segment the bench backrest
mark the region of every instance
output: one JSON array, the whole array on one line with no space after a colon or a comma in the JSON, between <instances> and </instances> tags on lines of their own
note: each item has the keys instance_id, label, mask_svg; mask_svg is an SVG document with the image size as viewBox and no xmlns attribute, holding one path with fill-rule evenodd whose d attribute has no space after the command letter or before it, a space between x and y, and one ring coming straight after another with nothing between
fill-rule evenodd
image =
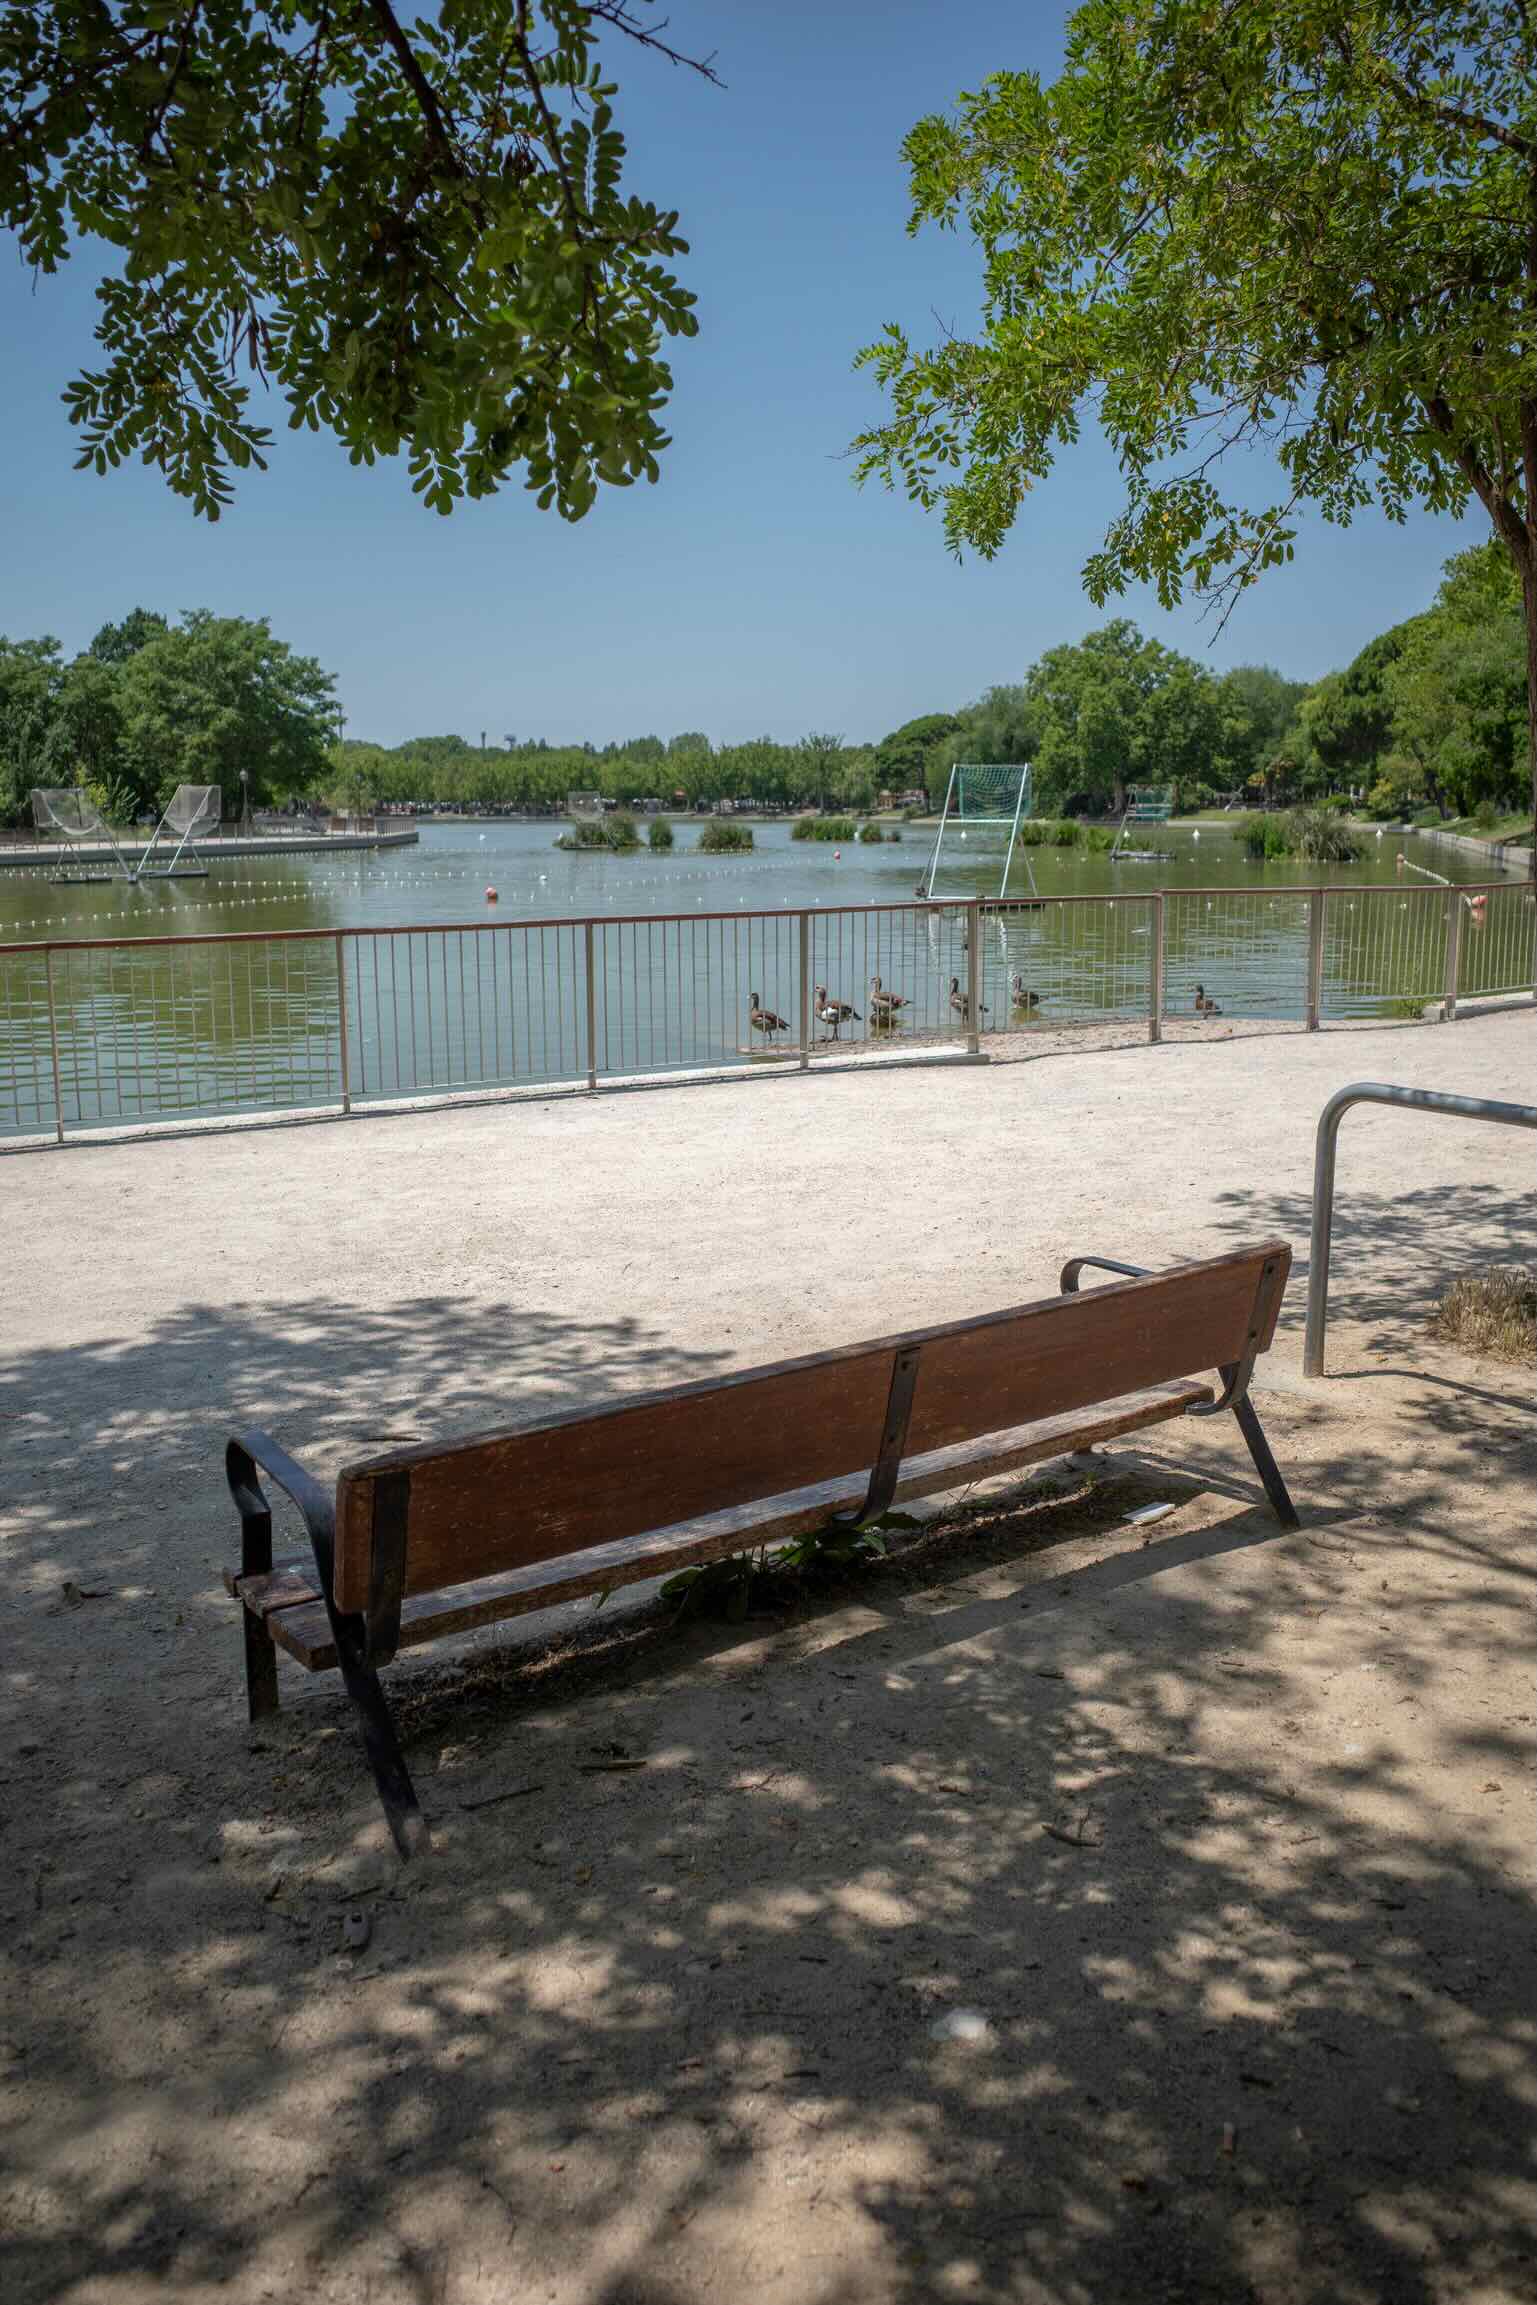
<instances>
[{"instance_id":1,"label":"bench backrest","mask_svg":"<svg viewBox=\"0 0 1537 2305\"><path fill-rule=\"evenodd\" d=\"M925 1330L865 1343L437 1445L410 1447L346 1468L338 1479L335 1596L344 1611L369 1607L375 1510L405 1515L404 1593L426 1592L566 1555L869 1469L879 1452L895 1356L917 1346L920 1358L904 1456L910 1458L1236 1362L1270 1345L1291 1261L1287 1244L1273 1241L1225 1256Z\"/></svg>"}]
</instances>

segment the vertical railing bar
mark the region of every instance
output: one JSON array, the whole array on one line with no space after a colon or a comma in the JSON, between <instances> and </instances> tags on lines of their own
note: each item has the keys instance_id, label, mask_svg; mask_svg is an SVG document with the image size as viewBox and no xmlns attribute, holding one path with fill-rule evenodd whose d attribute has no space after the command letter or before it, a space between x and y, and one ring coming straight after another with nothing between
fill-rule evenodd
<instances>
[{"instance_id":1,"label":"vertical railing bar","mask_svg":"<svg viewBox=\"0 0 1537 2305\"><path fill-rule=\"evenodd\" d=\"M1324 890L1320 887L1310 891L1308 897L1308 936L1306 994L1306 1027L1311 1032L1319 1031L1321 1021L1325 922L1324 909Z\"/></svg>"},{"instance_id":2,"label":"vertical railing bar","mask_svg":"<svg viewBox=\"0 0 1537 2305\"><path fill-rule=\"evenodd\" d=\"M63 1104L53 969L53 948L50 944L45 953L45 974L55 1111L55 1134L57 1143L64 1143Z\"/></svg>"},{"instance_id":3,"label":"vertical railing bar","mask_svg":"<svg viewBox=\"0 0 1537 2305\"><path fill-rule=\"evenodd\" d=\"M799 914L799 1026L800 1030L799 1067L803 1072L809 1067L811 1004L810 963L811 955L810 945L811 929L810 914L803 908Z\"/></svg>"},{"instance_id":4,"label":"vertical railing bar","mask_svg":"<svg viewBox=\"0 0 1537 2305\"><path fill-rule=\"evenodd\" d=\"M1151 920L1149 1041L1156 1044L1162 1040L1164 1002L1164 965L1165 905L1163 892L1155 892L1152 897L1152 916Z\"/></svg>"},{"instance_id":5,"label":"vertical railing bar","mask_svg":"<svg viewBox=\"0 0 1537 2305\"><path fill-rule=\"evenodd\" d=\"M345 950L345 938L339 930L335 937L335 956L338 991L338 1052L340 1069L341 1103L344 1115L351 1112L350 1069Z\"/></svg>"},{"instance_id":6,"label":"vertical railing bar","mask_svg":"<svg viewBox=\"0 0 1537 2305\"><path fill-rule=\"evenodd\" d=\"M1446 950L1442 1022L1454 1021L1456 1013L1463 901L1459 890L1448 890L1445 908L1446 918Z\"/></svg>"},{"instance_id":7,"label":"vertical railing bar","mask_svg":"<svg viewBox=\"0 0 1537 2305\"><path fill-rule=\"evenodd\" d=\"M968 1024L968 1050L973 1056L980 1053L981 1004L981 918L979 901L973 898L966 907L967 942Z\"/></svg>"},{"instance_id":8,"label":"vertical railing bar","mask_svg":"<svg viewBox=\"0 0 1537 2305\"><path fill-rule=\"evenodd\" d=\"M586 1019L587 1085L590 1091L595 1091L597 1083L597 1032L595 962L595 923L589 918L583 922L586 983Z\"/></svg>"}]
</instances>

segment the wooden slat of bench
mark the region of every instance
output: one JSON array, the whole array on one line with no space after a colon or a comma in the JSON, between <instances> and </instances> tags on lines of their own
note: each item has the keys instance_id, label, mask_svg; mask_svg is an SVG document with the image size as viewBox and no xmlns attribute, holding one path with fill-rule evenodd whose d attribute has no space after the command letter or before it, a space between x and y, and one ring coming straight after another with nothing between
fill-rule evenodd
<instances>
[{"instance_id":1,"label":"wooden slat of bench","mask_svg":"<svg viewBox=\"0 0 1537 2305\"><path fill-rule=\"evenodd\" d=\"M223 1574L225 1589L233 1597L243 1599L254 1615L265 1615L274 1609L302 1601L322 1599L312 1560L295 1557L276 1562L270 1571L243 1574L234 1568L226 1567Z\"/></svg>"},{"instance_id":2,"label":"wooden slat of bench","mask_svg":"<svg viewBox=\"0 0 1537 2305\"><path fill-rule=\"evenodd\" d=\"M832 1513L862 1504L868 1475L863 1471L660 1530L407 1599L401 1611L400 1647L412 1646L627 1584L640 1582L762 1543L783 1542L823 1525ZM897 1501L956 1487L1170 1420L1215 1397L1208 1383L1184 1382L1144 1390L1089 1414L1061 1415L907 1458L897 1488ZM242 1597L255 1614L265 1615L275 1641L311 1670L327 1670L337 1662L325 1610L319 1598L294 1601L291 1582L274 1571L270 1577L241 1580Z\"/></svg>"},{"instance_id":3,"label":"wooden slat of bench","mask_svg":"<svg viewBox=\"0 0 1537 2305\"><path fill-rule=\"evenodd\" d=\"M1126 1282L693 1385L442 1446L407 1449L343 1470L337 1493L336 1593L340 1606L361 1610L368 1602L375 1486L383 1476L409 1473L407 1596L588 1550L595 1540L630 1536L778 1495L788 1466L812 1486L866 1472L878 1448L895 1352L916 1342L923 1352L906 1448L921 1455L1000 1430L1090 1407L1242 1357L1267 1263L1272 1277L1261 1311L1259 1350L1269 1343L1291 1259L1285 1243L1276 1242Z\"/></svg>"}]
</instances>

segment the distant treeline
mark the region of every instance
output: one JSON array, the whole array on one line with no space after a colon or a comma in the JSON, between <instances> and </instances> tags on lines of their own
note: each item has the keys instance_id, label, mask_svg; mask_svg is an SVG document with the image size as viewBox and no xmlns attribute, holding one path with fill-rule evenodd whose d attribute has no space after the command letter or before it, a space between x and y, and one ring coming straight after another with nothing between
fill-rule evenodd
<instances>
[{"instance_id":1,"label":"distant treeline","mask_svg":"<svg viewBox=\"0 0 1537 2305\"><path fill-rule=\"evenodd\" d=\"M1379 816L1427 808L1459 815L1522 807L1526 791L1523 632L1515 574L1494 542L1453 557L1431 608L1371 641L1348 667L1305 685L1258 664L1218 675L1120 619L1039 657L1019 683L992 687L974 703L913 718L871 744L824 732L716 746L701 731L639 736L603 747L514 737L476 747L460 735L418 737L393 747L337 738L332 678L255 622L194 612L175 622L139 609L67 662L53 640L0 642L0 821L21 821L31 784L87 782L119 817L162 801L178 781L220 782L230 815L240 806L239 770L248 770L253 802L317 794L350 807L409 803L495 809L559 809L570 790L597 791L612 802L698 809L728 798L778 808L866 813L885 795L921 794L937 806L953 762L1033 762L1035 813L1052 817L1116 815L1131 784L1174 786L1180 809L1205 807L1221 796L1286 803L1350 794Z\"/></svg>"},{"instance_id":2,"label":"distant treeline","mask_svg":"<svg viewBox=\"0 0 1537 2305\"><path fill-rule=\"evenodd\" d=\"M570 789L593 790L616 802L699 807L727 798L778 807L869 811L881 793L920 791L937 807L953 762L1033 762L1035 813L1054 816L1117 815L1132 784L1172 785L1183 811L1227 798L1284 803L1348 794L1384 817L1428 806L1452 814L1521 807L1525 792L1523 635L1516 577L1494 542L1453 557L1432 607L1371 641L1348 667L1307 685L1256 664L1218 675L1118 618L1076 644L1049 649L1019 683L995 686L970 705L918 716L869 745L818 732L790 744L766 737L717 748L699 731L638 737L602 748L507 739L480 749L455 736L416 739L393 748L350 742L337 748L338 798L509 808L558 807Z\"/></svg>"}]
</instances>

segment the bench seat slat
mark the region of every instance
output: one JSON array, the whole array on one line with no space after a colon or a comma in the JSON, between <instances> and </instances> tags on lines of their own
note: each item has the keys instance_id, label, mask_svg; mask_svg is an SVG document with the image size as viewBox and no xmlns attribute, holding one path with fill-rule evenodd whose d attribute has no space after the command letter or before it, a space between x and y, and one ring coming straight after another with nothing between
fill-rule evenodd
<instances>
[{"instance_id":1,"label":"bench seat slat","mask_svg":"<svg viewBox=\"0 0 1537 2305\"><path fill-rule=\"evenodd\" d=\"M865 1470L636 1536L405 1599L401 1612L399 1645L409 1647L627 1584L654 1578L761 1543L786 1541L823 1525L832 1513L862 1504L869 1475ZM895 1500L923 1496L1025 1466L1179 1417L1191 1406L1214 1399L1213 1387L1203 1382L1184 1381L1145 1389L1092 1411L1058 1415L906 1459L898 1482ZM240 1594L250 1612L264 1617L274 1640L310 1670L327 1670L337 1663L328 1620L312 1578L292 1564L282 1564L269 1575L240 1579Z\"/></svg>"}]
</instances>

